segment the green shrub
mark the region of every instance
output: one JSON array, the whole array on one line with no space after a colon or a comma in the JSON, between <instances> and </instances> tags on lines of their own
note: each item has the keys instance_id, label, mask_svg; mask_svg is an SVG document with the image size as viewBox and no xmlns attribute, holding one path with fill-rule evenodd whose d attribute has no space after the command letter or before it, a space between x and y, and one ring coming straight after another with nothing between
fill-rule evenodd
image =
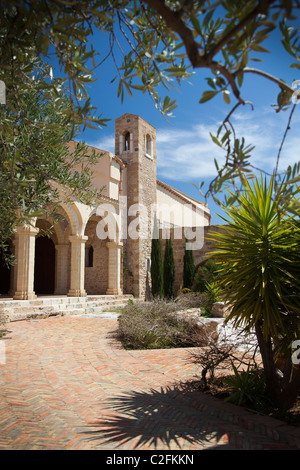
<instances>
[{"instance_id":1,"label":"green shrub","mask_svg":"<svg viewBox=\"0 0 300 470\"><path fill-rule=\"evenodd\" d=\"M152 240L151 253L151 291L154 298L163 298L164 296L163 269L163 265L161 247L161 242L158 236L158 230L157 221L155 217L154 226L154 231Z\"/></svg>"},{"instance_id":2,"label":"green shrub","mask_svg":"<svg viewBox=\"0 0 300 470\"><path fill-rule=\"evenodd\" d=\"M184 294L189 294L191 291L191 289L187 288L182 288L181 290L181 294L186 295Z\"/></svg>"},{"instance_id":3,"label":"green shrub","mask_svg":"<svg viewBox=\"0 0 300 470\"><path fill-rule=\"evenodd\" d=\"M228 387L229 396L225 400L239 406L244 406L250 409L258 411L265 409L269 404L266 396L265 381L261 371L255 368L248 366L247 370L239 372L236 367L232 364L234 375L224 378L224 382Z\"/></svg>"},{"instance_id":4,"label":"green shrub","mask_svg":"<svg viewBox=\"0 0 300 470\"><path fill-rule=\"evenodd\" d=\"M164 258L164 272L163 276L164 286L164 295L166 299L173 299L174 297L175 270L175 264L173 254L173 249L171 239L166 239L165 251Z\"/></svg>"},{"instance_id":5,"label":"green shrub","mask_svg":"<svg viewBox=\"0 0 300 470\"><path fill-rule=\"evenodd\" d=\"M208 260L204 265L199 267L196 272L195 275L193 287L193 291L198 292L205 292L209 289L207 289L207 285L213 282L215 282L218 276L218 265L216 261L212 260Z\"/></svg>"},{"instance_id":6,"label":"green shrub","mask_svg":"<svg viewBox=\"0 0 300 470\"><path fill-rule=\"evenodd\" d=\"M206 285L206 291L204 294L206 299L205 308L205 313L208 317L212 315L213 305L216 301L217 302L221 300L221 295L222 291L218 283L216 282L207 282Z\"/></svg>"},{"instance_id":7,"label":"green shrub","mask_svg":"<svg viewBox=\"0 0 300 470\"><path fill-rule=\"evenodd\" d=\"M195 272L195 268L193 256L193 252L194 251L185 249L184 259L183 278L183 287L191 289L192 288Z\"/></svg>"}]
</instances>

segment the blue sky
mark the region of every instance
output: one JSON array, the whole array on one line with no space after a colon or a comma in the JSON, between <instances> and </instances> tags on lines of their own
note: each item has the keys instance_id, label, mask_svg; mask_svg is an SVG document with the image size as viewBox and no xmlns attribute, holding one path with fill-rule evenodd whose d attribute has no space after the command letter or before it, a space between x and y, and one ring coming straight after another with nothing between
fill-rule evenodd
<instances>
[{"instance_id":1,"label":"blue sky","mask_svg":"<svg viewBox=\"0 0 300 470\"><path fill-rule=\"evenodd\" d=\"M117 79L114 83L110 82L116 74L112 60L109 60L96 70L96 81L88 89L93 104L104 117L112 120L106 126L98 130L87 129L78 137L88 144L114 153L114 120L125 113L130 113L139 115L155 127L157 134L157 178L196 199L205 201L193 184L198 186L201 181L206 181L205 190L208 184L216 175L214 157L221 163L225 155L211 140L209 132L215 133L220 124L236 101L233 97L230 105L225 104L222 97L217 97L204 104L199 104L202 92L208 88L205 78L210 75L208 70L197 71L191 79L180 87L179 93L175 91L165 92L178 101L178 106L173 112L173 117L166 121L156 108L148 95L137 91L131 99L127 94L123 103L117 96ZM276 103L277 96L279 89L277 85L257 75L246 74L242 90L243 99L253 101L254 110L248 105L239 107L232 120L240 136L244 136L247 143L255 145L252 157L255 166L271 172L274 167L278 150L289 116L287 111L276 113L271 105ZM295 61L285 52L278 36L267 44L272 53L261 55L265 62L250 62L249 66L262 69L284 80L291 86L294 80L300 80L300 69L290 68L291 63ZM291 128L288 133L281 159L281 170L300 160L300 103L295 110ZM91 41L102 58L106 52L102 36L95 34ZM209 198L207 202L212 214L212 223L223 223L217 215L222 212Z\"/></svg>"}]
</instances>

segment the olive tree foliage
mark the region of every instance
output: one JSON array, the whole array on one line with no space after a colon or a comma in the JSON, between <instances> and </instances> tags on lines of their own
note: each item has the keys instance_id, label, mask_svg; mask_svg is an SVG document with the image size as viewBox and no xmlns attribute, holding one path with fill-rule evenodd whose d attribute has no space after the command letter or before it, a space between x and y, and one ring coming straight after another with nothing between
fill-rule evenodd
<instances>
[{"instance_id":1,"label":"olive tree foliage","mask_svg":"<svg viewBox=\"0 0 300 470\"><path fill-rule=\"evenodd\" d=\"M193 75L197 70L204 69L209 72L206 82L206 89L199 90L200 105L218 95L222 95L225 103L230 107L226 117L215 135L211 134L213 141L223 149L226 157L224 166L220 167L215 159L217 177L210 183L206 196L214 196L227 184L238 184L244 174L253 177L253 172L257 170L251 163L252 143L246 143L243 136L238 136L231 121L232 114L241 106L250 106L254 109L256 103L249 102L243 94L243 82L245 75L258 75L262 78L278 85L278 94L275 98L274 112L290 110L287 125L283 130L282 143L274 160L275 178L279 186L282 176L278 173L280 154L297 104L300 100L299 91L299 83L288 84L283 78L271 75L263 68L263 56L269 52L265 44L280 32L282 40L282 46L290 58L290 66L295 68L296 76L300 66L300 49L299 32L297 28L300 6L299 0L233 0L228 1L190 0L145 0L125 3L109 2L111 21L108 30L110 41L110 53L117 67L118 93L121 99L127 91L130 95L136 90L150 93L156 106L168 117L176 106L176 101L167 94ZM114 45L121 48L124 58L120 67ZM299 165L288 170L299 178ZM122 45L118 42L119 34L122 34ZM260 63L259 67L252 67L251 63Z\"/></svg>"},{"instance_id":2,"label":"olive tree foliage","mask_svg":"<svg viewBox=\"0 0 300 470\"><path fill-rule=\"evenodd\" d=\"M68 144L73 135L74 126L64 113L71 108L69 99L63 94L50 94L52 100L41 101L38 89L38 80L34 80L31 87L22 91L17 98L8 92L9 106L0 107L1 131L0 139L1 159L0 188L1 212L0 217L0 240L2 252L7 263L13 259L5 256L8 241L16 225L23 223L31 224L33 218L46 213L57 221L60 217L58 207L63 191L66 202L75 196L88 204L99 196L99 191L90 189L90 184L92 173L90 167L97 157L93 153L87 154L85 145L79 142L69 151Z\"/></svg>"},{"instance_id":3,"label":"olive tree foliage","mask_svg":"<svg viewBox=\"0 0 300 470\"><path fill-rule=\"evenodd\" d=\"M257 74L278 84L277 111L290 108L290 118L283 141L298 100L298 91L279 77L270 76L263 68L248 67L251 61L260 60L266 52L265 41L280 29L283 47L291 57L291 65L298 71L300 51L299 33L294 24L300 5L299 0L233 0L228 1L190 0L142 0L138 1L118 0L105 1L101 0L3 0L0 11L0 79L6 85L6 105L1 105L1 153L2 175L8 192L8 182L17 192L20 187L35 188L31 181L43 180L35 194L34 210L44 204L44 197L40 190L49 178L49 172L38 171L48 163L54 179L59 179L66 169L63 163L51 166L51 153L40 163L40 153L37 145L31 147L30 158L37 163L30 174L24 172L24 151L20 151L19 124L27 125L25 135L34 136L37 123L46 131L41 137L45 139L58 130L57 139L64 143L73 138L87 126L97 128L106 124L108 116L99 116L89 97L88 88L96 79L96 72L106 60L114 60L118 95L122 101L126 93L149 93L158 109L168 118L177 104L170 93L199 69L207 69L207 90L199 92L200 104L220 94L231 108L213 140L225 150L226 162L222 169L217 166L217 176L211 183L207 194L216 194L224 184L252 171L250 155L252 148L236 135L230 117L239 106L253 106L241 92L245 74ZM61 123L56 125L48 119L39 115L39 103L50 107ZM26 119L26 111L30 93L36 96L37 116L33 119ZM29 213L30 203L22 195L10 204L20 199L19 215ZM93 34L99 30L104 38L100 51L93 48ZM14 219L13 211L3 215L3 222ZM60 125L68 129L62 140ZM295 166L291 171L297 180L299 171ZM64 183L71 183L71 178L63 177ZM278 168L280 149L274 166ZM15 184L15 179L22 180L22 185ZM82 159L87 158L82 148ZM52 143L51 148L59 148ZM1 206L6 206L5 198Z\"/></svg>"},{"instance_id":4,"label":"olive tree foliage","mask_svg":"<svg viewBox=\"0 0 300 470\"><path fill-rule=\"evenodd\" d=\"M92 80L82 64L92 53L85 52L84 31L80 26L75 12L68 32L61 22L65 15L60 18L59 4L55 2L3 2L0 6L0 79L5 88L0 107L0 203L1 207L0 222L0 247L2 255L8 264L12 262L7 243L17 225L21 223L31 223L34 217L46 212L56 219L58 218L57 205L59 201L61 188L68 188L64 199L76 197L88 204L99 197L99 192L91 189L90 184L92 172L90 168L96 161L96 155L92 152L87 153L86 145L79 142L70 154L67 144L76 137L83 125L100 125L101 121L95 115L88 98L82 91L82 84ZM63 54L64 74L60 77L54 77L47 52L53 42L58 61ZM76 58L79 53L81 58L76 62ZM73 10L69 9L69 18ZM78 45L75 51L75 41Z\"/></svg>"}]
</instances>

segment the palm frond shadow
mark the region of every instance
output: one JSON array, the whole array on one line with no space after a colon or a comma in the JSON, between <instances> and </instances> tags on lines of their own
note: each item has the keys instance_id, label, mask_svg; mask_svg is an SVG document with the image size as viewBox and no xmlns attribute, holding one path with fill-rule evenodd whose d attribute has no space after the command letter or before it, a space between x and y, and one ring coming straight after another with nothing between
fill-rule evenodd
<instances>
[{"instance_id":1,"label":"palm frond shadow","mask_svg":"<svg viewBox=\"0 0 300 470\"><path fill-rule=\"evenodd\" d=\"M95 439L116 446L122 446L131 441L134 448L147 447L158 449L166 446L169 449L180 449L184 445L198 444L204 448L215 446L225 432L225 424L222 431L221 421L217 419L205 420L200 406L201 396L198 391L185 391L179 386L155 390L130 392L126 395L118 396L110 399L107 408L113 410L111 415L98 421L88 433L91 439Z\"/></svg>"}]
</instances>

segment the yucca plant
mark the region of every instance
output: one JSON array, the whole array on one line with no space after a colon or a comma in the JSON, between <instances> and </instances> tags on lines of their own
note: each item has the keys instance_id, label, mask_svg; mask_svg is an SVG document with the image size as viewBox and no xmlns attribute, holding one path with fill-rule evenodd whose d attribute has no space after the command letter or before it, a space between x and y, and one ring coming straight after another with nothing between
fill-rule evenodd
<instances>
[{"instance_id":1,"label":"yucca plant","mask_svg":"<svg viewBox=\"0 0 300 470\"><path fill-rule=\"evenodd\" d=\"M232 320L235 326L244 327L246 331L255 330L262 357L267 391L275 406L286 409L290 408L296 399L300 384L300 370L293 374L293 365L291 359L291 344L299 335L300 301L300 280L299 219L297 212L289 213L286 196L295 199L295 192L290 192L286 181L276 187L274 177L269 182L262 178L251 183L245 179L237 200L233 205L224 208L226 215L223 219L226 223L223 232L213 234L211 238L217 246L217 250L210 255L219 261L219 275L218 280L223 288L223 296L231 306L231 311L226 321ZM276 355L284 353L286 366L279 377L276 367Z\"/></svg>"}]
</instances>

